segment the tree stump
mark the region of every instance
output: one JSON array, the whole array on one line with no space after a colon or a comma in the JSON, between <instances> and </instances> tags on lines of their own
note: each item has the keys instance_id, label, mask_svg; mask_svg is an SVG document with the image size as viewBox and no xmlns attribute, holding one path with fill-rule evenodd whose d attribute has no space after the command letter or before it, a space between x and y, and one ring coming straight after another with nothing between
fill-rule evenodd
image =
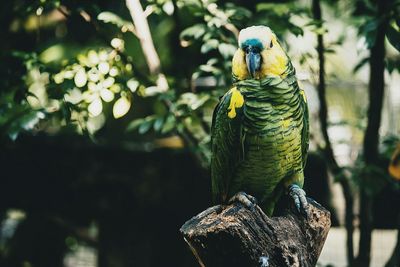
<instances>
[{"instance_id":1,"label":"tree stump","mask_svg":"<svg viewBox=\"0 0 400 267\"><path fill-rule=\"evenodd\" d=\"M284 216L271 218L264 214L258 206L252 211L238 203L234 203L228 206L218 205L207 209L185 223L180 230L193 253L202 267L242 266L281 267L312 267L316 265L331 225L329 212L315 201L308 199L310 204L310 211L308 220L298 213L291 207Z\"/></svg>"}]
</instances>

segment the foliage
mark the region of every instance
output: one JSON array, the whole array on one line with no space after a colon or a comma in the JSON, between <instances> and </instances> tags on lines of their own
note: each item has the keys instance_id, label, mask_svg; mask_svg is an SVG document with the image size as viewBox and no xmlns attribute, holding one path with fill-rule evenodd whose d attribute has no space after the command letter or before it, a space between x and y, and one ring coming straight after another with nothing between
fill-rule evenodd
<instances>
[{"instance_id":1,"label":"foliage","mask_svg":"<svg viewBox=\"0 0 400 267\"><path fill-rule=\"evenodd\" d=\"M377 14L378 12L373 2L366 0L358 1L353 13L358 19L357 25L359 26L359 35L364 38L366 47L370 49L374 46L375 42L378 25L384 21L388 21L388 26L385 33L388 43L398 51L400 51L400 22L398 18L400 17L400 2L397 0L389 1L390 5L388 13L380 17ZM386 67L390 74L395 70L400 71L400 61L398 57L386 57ZM354 69L354 73L357 71L368 62L369 58L368 57L361 60Z\"/></svg>"},{"instance_id":2,"label":"foliage","mask_svg":"<svg viewBox=\"0 0 400 267\"><path fill-rule=\"evenodd\" d=\"M26 26L22 26L24 19L9 19L16 25L9 34L11 38L19 34L38 40L32 48L19 44L9 50L8 61L18 61L20 68L18 79L11 76L2 80L6 89L2 94L0 126L1 133L15 139L20 131L57 133L70 132L87 134L94 138L101 138L106 141L116 136L121 139L140 141L177 134L189 137L193 149L209 157L208 142L213 108L220 97L231 83L231 59L237 47L236 39L239 29L254 24L270 25L285 43L285 34L302 35L306 29L321 35L328 31L323 22L310 19L309 8L291 0L284 3L265 2L255 5L228 1L198 0L182 1L157 0L147 1L144 6L170 88L168 92L160 93L156 85L156 78L148 73L133 24L124 3L108 4L98 2L79 4L67 1L49 0L35 3L23 1L15 5L14 14L26 16ZM373 43L373 38L379 18L374 17L374 6L358 5L354 12L358 17L357 24L369 48ZM388 40L396 49L398 41L398 31L397 8L393 8L389 17L391 22L387 34ZM345 36L338 36L337 41L327 44L324 53L333 53L343 42ZM399 68L398 57L387 57L387 67L390 72ZM315 54L303 53L300 64L309 64L307 59L314 58ZM356 66L355 71L369 61L366 57Z\"/></svg>"},{"instance_id":3,"label":"foliage","mask_svg":"<svg viewBox=\"0 0 400 267\"><path fill-rule=\"evenodd\" d=\"M288 30L297 35L303 33L301 28L291 22L291 15L305 12L295 4L259 4L254 11L234 4L203 0L181 1L149 1L145 7L150 13L149 19L164 23L180 24L179 41L181 48L166 61L168 74L168 61L177 62L180 52L189 55L203 54L197 64L192 64L184 77L176 72L177 67L170 67L174 72L167 77L171 87L170 91L160 94L155 83L155 78L146 73L146 69L132 22L126 13L119 14L97 3L78 6L71 2L55 0L32 4L24 1L18 7L17 11L36 19L49 22L46 27L51 30L47 37L39 37L52 41L46 44L44 39L31 50L14 52L13 56L20 57L26 66L19 88L26 88L18 108L12 106L4 107L1 122L2 132L15 139L21 130L31 130L52 132L73 131L90 135L96 137L114 119L123 118L121 127L126 129L128 136L132 133L162 136L174 133L191 135L193 148L198 147L200 153L208 155L209 132L213 108L219 97L225 92L231 81L231 59L237 47L236 40L239 29L252 24L269 24L281 34ZM74 36L75 29L73 25L86 29L93 39L81 45L76 44L82 36ZM40 24L31 26L39 33L43 30ZM61 40L54 39L61 26ZM53 14L64 17L51 21ZM164 49L158 48L160 55L163 60ZM20 120L8 121L15 116L20 116ZM10 91L8 99L14 95L16 91ZM158 32L152 28L153 34Z\"/></svg>"}]
</instances>

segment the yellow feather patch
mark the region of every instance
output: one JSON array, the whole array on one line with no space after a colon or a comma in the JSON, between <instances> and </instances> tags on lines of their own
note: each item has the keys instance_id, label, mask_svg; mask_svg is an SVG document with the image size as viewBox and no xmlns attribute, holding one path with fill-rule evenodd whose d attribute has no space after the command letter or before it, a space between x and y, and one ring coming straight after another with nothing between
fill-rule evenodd
<instances>
[{"instance_id":1,"label":"yellow feather patch","mask_svg":"<svg viewBox=\"0 0 400 267\"><path fill-rule=\"evenodd\" d=\"M245 60L245 54L242 49L238 49L235 53L232 62L232 71L235 76L240 80L243 80L247 78L248 77L248 73L247 66Z\"/></svg>"},{"instance_id":2,"label":"yellow feather patch","mask_svg":"<svg viewBox=\"0 0 400 267\"><path fill-rule=\"evenodd\" d=\"M274 35L272 39L273 47L271 48L262 50L263 63L261 67L261 71L263 76L272 75L277 76L281 76L283 79L285 75L286 76L285 72L288 59L285 53L277 40L275 36Z\"/></svg>"},{"instance_id":3,"label":"yellow feather patch","mask_svg":"<svg viewBox=\"0 0 400 267\"><path fill-rule=\"evenodd\" d=\"M228 117L232 119L236 117L236 108L240 108L243 106L244 102L244 97L236 87L233 87L229 92L231 93L231 97L230 102L228 109L229 110L228 115Z\"/></svg>"},{"instance_id":4,"label":"yellow feather patch","mask_svg":"<svg viewBox=\"0 0 400 267\"><path fill-rule=\"evenodd\" d=\"M300 90L300 94L301 94L305 103L307 103L307 100L306 95L304 91L305 90Z\"/></svg>"},{"instance_id":5,"label":"yellow feather patch","mask_svg":"<svg viewBox=\"0 0 400 267\"><path fill-rule=\"evenodd\" d=\"M290 125L292 121L291 119L287 119L282 121L282 125L284 128L288 128Z\"/></svg>"}]
</instances>

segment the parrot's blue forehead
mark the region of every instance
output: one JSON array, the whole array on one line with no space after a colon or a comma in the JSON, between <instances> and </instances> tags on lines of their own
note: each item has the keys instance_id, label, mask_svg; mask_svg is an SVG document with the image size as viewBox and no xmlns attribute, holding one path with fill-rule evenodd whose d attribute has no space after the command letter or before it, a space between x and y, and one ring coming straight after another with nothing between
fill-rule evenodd
<instances>
[{"instance_id":1,"label":"parrot's blue forehead","mask_svg":"<svg viewBox=\"0 0 400 267\"><path fill-rule=\"evenodd\" d=\"M264 48L263 44L262 44L261 40L260 40L256 38L251 38L253 39L248 39L241 43L241 45L240 45L242 49L247 47L249 46L253 47L258 48L261 50L265 49Z\"/></svg>"}]
</instances>

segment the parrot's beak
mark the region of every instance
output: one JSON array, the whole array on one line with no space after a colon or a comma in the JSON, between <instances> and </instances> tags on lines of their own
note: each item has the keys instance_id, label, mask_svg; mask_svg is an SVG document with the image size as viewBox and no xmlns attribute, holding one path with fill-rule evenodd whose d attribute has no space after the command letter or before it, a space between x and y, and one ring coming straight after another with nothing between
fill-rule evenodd
<instances>
[{"instance_id":1,"label":"parrot's beak","mask_svg":"<svg viewBox=\"0 0 400 267\"><path fill-rule=\"evenodd\" d=\"M260 53L250 46L246 48L246 62L248 71L252 78L255 78L256 72L260 70L261 64L261 57Z\"/></svg>"}]
</instances>

